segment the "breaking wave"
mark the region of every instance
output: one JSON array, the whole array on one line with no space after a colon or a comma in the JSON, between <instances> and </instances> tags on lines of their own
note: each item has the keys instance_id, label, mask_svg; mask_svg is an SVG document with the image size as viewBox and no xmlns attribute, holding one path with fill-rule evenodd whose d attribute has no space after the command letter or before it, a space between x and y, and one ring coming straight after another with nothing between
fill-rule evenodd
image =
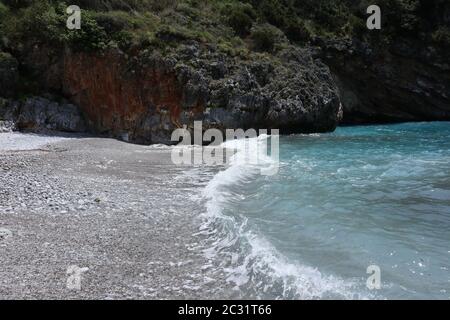
<instances>
[{"instance_id":1,"label":"breaking wave","mask_svg":"<svg viewBox=\"0 0 450 320\"><path fill-rule=\"evenodd\" d=\"M332 275L325 275L316 268L304 265L298 261L292 261L279 252L267 237L261 234L258 229L239 209L240 204L252 197L252 193L264 192L264 185L270 181L271 176L261 176L261 170L274 165L272 158L266 154L265 148L257 148L258 152L248 152L249 143L255 143L259 146L267 143L269 136L261 136L257 138L228 141L223 144L223 148L236 150L226 169L217 173L203 191L203 195L206 200L206 212L202 215L203 223L199 232L210 242L204 252L210 261L214 261L217 272L224 272L228 283L233 287L237 298L264 299L363 299L367 297L356 292L354 282L341 279ZM252 192L247 192L250 186L254 186ZM242 153L247 153L243 162Z\"/></svg>"}]
</instances>

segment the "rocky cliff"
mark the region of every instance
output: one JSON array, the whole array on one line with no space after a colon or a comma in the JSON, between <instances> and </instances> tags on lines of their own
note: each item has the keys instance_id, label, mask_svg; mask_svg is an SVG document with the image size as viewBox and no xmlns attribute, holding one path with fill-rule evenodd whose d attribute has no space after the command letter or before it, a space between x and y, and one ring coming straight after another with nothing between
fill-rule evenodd
<instances>
[{"instance_id":1,"label":"rocky cliff","mask_svg":"<svg viewBox=\"0 0 450 320\"><path fill-rule=\"evenodd\" d=\"M200 5L196 2L179 0L157 5L152 1L139 1L127 8L111 0L79 3L85 10L82 31L68 31L65 27L64 4L46 0L18 3L7 1L0 13L4 18L0 30L4 35L0 44L0 95L11 100L0 105L0 120L17 123L16 127L32 129L47 128L72 131L87 130L140 143L169 143L172 130L183 126L192 127L194 120L203 120L205 128L279 128L282 133L332 132L340 122L349 124L450 119L450 61L447 53L450 46L450 5L447 1L437 0L433 2L394 0L382 0L383 16L383 30L368 31L365 27L365 2L313 1L231 1L226 3L211 0ZM40 98L29 98L49 94L65 101L59 104ZM37 27L45 29L46 33L32 33ZM74 122L66 121L68 116L74 117Z\"/></svg>"},{"instance_id":2,"label":"rocky cliff","mask_svg":"<svg viewBox=\"0 0 450 320\"><path fill-rule=\"evenodd\" d=\"M115 136L124 134L134 141L146 143L153 142L168 142L173 129L186 125L192 128L194 120L203 120L205 128L212 127L221 129L234 128L279 128L283 133L302 132L321 132L334 130L339 120L340 104L337 91L328 68L321 62L313 59L307 50L293 49L280 52L281 65L274 65L270 60L248 61L237 62L226 55L218 53L214 48L192 42L179 47L175 53L164 57L156 52L145 52L133 57L127 57L119 50L110 51L103 57L70 52L65 55L62 81L64 93L81 108L91 128L98 132L104 132Z\"/></svg>"},{"instance_id":3,"label":"rocky cliff","mask_svg":"<svg viewBox=\"0 0 450 320\"><path fill-rule=\"evenodd\" d=\"M24 101L18 101L3 99L0 98L0 132L19 130L43 131L48 130L68 132L85 132L87 128L82 115L78 107L72 104L66 102L58 103L42 97L29 98Z\"/></svg>"},{"instance_id":4,"label":"rocky cliff","mask_svg":"<svg viewBox=\"0 0 450 320\"><path fill-rule=\"evenodd\" d=\"M282 133L325 132L335 130L341 115L341 107L337 89L328 67L313 57L311 50L292 47L279 52L277 64L262 55L259 60L238 60L219 52L214 48L193 41L179 47L176 51L164 57L157 51L144 51L135 56L129 56L117 48L100 55L96 54L66 50L62 58L41 70L42 78L46 88L62 90L64 96L78 106L86 122L86 128L94 132L116 137L125 137L131 141L141 143L170 143L171 134L174 129L186 126L191 129L195 120L204 121L204 128L216 128L224 130L230 128L280 129ZM22 108L30 109L30 105L37 105L35 123L30 122L30 115L22 116L23 112L8 112L11 119L17 119L19 128L38 128L43 125L72 131L84 127L77 124L64 126L59 122L53 123L53 108L49 109L50 114L43 116L46 103L34 103L27 101ZM68 117L73 115L73 108L64 108L69 112ZM21 104L10 103L10 108Z\"/></svg>"},{"instance_id":5,"label":"rocky cliff","mask_svg":"<svg viewBox=\"0 0 450 320\"><path fill-rule=\"evenodd\" d=\"M450 1L442 0L420 1L383 0L379 2L382 12L382 21L381 30L368 31L363 29L351 37L319 40L317 44L323 49L323 57L332 70L340 90L340 95L344 108L344 122L348 124L411 121L450 120L450 54Z\"/></svg>"},{"instance_id":6,"label":"rocky cliff","mask_svg":"<svg viewBox=\"0 0 450 320\"><path fill-rule=\"evenodd\" d=\"M390 47L381 49L354 39L352 40L337 40L320 42L323 49L322 57L332 70L336 83L339 88L341 101L344 107L344 116L343 123L352 124L359 124L410 121L435 121L450 120L450 61L447 51L442 52L434 47L409 39L400 39Z\"/></svg>"}]
</instances>

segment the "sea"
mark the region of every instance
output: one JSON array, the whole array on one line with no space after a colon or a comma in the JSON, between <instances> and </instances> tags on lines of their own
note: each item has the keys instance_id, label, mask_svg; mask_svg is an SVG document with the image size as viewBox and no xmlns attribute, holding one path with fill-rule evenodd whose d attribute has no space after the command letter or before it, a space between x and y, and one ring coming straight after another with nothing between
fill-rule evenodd
<instances>
[{"instance_id":1,"label":"sea","mask_svg":"<svg viewBox=\"0 0 450 320\"><path fill-rule=\"evenodd\" d=\"M214 174L203 189L205 209L201 216L200 233L205 238L203 253L231 286L235 298L260 299L450 299L450 122L430 122L381 125L339 127L334 133L284 136L279 138L279 167L277 173L269 175L261 174L261 167L272 161L270 157L255 164L232 160ZM238 153L244 141L225 142L224 147L236 147Z\"/></svg>"}]
</instances>

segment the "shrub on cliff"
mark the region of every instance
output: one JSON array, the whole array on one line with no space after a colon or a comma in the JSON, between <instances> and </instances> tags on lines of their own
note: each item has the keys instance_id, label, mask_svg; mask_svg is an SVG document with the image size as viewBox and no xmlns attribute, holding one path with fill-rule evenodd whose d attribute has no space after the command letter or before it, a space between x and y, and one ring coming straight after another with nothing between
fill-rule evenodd
<instances>
[{"instance_id":1,"label":"shrub on cliff","mask_svg":"<svg viewBox=\"0 0 450 320\"><path fill-rule=\"evenodd\" d=\"M111 12L102 12L96 13L93 17L98 25L106 31L111 34L122 31L123 29L131 27L131 20L127 13L120 11L113 11Z\"/></svg>"},{"instance_id":2,"label":"shrub on cliff","mask_svg":"<svg viewBox=\"0 0 450 320\"><path fill-rule=\"evenodd\" d=\"M240 36L245 36L249 35L254 22L256 18L256 13L251 5L247 4L236 3L234 4L227 4L224 9L224 12L228 23L233 29L236 34Z\"/></svg>"},{"instance_id":3,"label":"shrub on cliff","mask_svg":"<svg viewBox=\"0 0 450 320\"><path fill-rule=\"evenodd\" d=\"M348 25L348 33L351 34L356 37L360 38L364 38L365 34L367 33L367 29L366 22L363 18L356 16L352 16L349 18Z\"/></svg>"},{"instance_id":4,"label":"shrub on cliff","mask_svg":"<svg viewBox=\"0 0 450 320\"><path fill-rule=\"evenodd\" d=\"M259 26L254 29L251 34L251 38L253 43L253 49L257 51L261 51L270 52L274 51L277 37L277 34L273 27L266 25L262 25L264 26Z\"/></svg>"},{"instance_id":5,"label":"shrub on cliff","mask_svg":"<svg viewBox=\"0 0 450 320\"><path fill-rule=\"evenodd\" d=\"M191 30L187 28L179 26L175 26L163 24L158 29L156 33L156 37L165 42L169 44L176 42L189 40L193 40L197 39L197 34Z\"/></svg>"},{"instance_id":6,"label":"shrub on cliff","mask_svg":"<svg viewBox=\"0 0 450 320\"><path fill-rule=\"evenodd\" d=\"M20 9L19 14L6 16L2 24L5 36L11 38L10 40L19 45L17 42L28 43L42 42L43 43L53 42L53 44L61 42L64 32L65 20L63 14L57 12L55 7L47 0L31 2L32 4L24 8ZM14 1L9 2L14 3Z\"/></svg>"},{"instance_id":7,"label":"shrub on cliff","mask_svg":"<svg viewBox=\"0 0 450 320\"><path fill-rule=\"evenodd\" d=\"M5 32L4 31L3 22L8 13L8 7L6 7L0 0L0 35L4 35ZM4 39L0 39L0 50L3 48L4 44Z\"/></svg>"},{"instance_id":8,"label":"shrub on cliff","mask_svg":"<svg viewBox=\"0 0 450 320\"><path fill-rule=\"evenodd\" d=\"M78 5L82 8L95 10L106 11L115 10L134 11L132 10L139 11L149 10L156 11L160 11L169 7L173 7L177 4L178 0L71 0L70 3ZM20 0L23 1L28 1L26 0Z\"/></svg>"},{"instance_id":9,"label":"shrub on cliff","mask_svg":"<svg viewBox=\"0 0 450 320\"><path fill-rule=\"evenodd\" d=\"M35 0L2 0L3 3L10 7L15 9L20 8L26 7L31 5L34 1Z\"/></svg>"},{"instance_id":10,"label":"shrub on cliff","mask_svg":"<svg viewBox=\"0 0 450 320\"><path fill-rule=\"evenodd\" d=\"M432 34L432 38L435 43L442 46L447 49L450 49L450 29L445 27L441 27Z\"/></svg>"},{"instance_id":11,"label":"shrub on cliff","mask_svg":"<svg viewBox=\"0 0 450 320\"><path fill-rule=\"evenodd\" d=\"M13 94L14 89L18 79L18 62L11 54L0 51L0 96L7 97Z\"/></svg>"},{"instance_id":12,"label":"shrub on cliff","mask_svg":"<svg viewBox=\"0 0 450 320\"><path fill-rule=\"evenodd\" d=\"M104 29L96 20L94 14L88 11L84 13L83 17L82 26L81 30L73 31L67 31L65 34L66 40L73 48L81 50L101 50L105 49L110 39Z\"/></svg>"},{"instance_id":13,"label":"shrub on cliff","mask_svg":"<svg viewBox=\"0 0 450 320\"><path fill-rule=\"evenodd\" d=\"M5 6L7 5L4 5L0 0L0 19L6 15L8 11L8 7Z\"/></svg>"},{"instance_id":14,"label":"shrub on cliff","mask_svg":"<svg viewBox=\"0 0 450 320\"><path fill-rule=\"evenodd\" d=\"M282 28L286 25L286 18L288 17L288 13L286 11L286 6L282 2L275 0L261 0L258 6L260 14L265 18L267 22L277 27Z\"/></svg>"},{"instance_id":15,"label":"shrub on cliff","mask_svg":"<svg viewBox=\"0 0 450 320\"><path fill-rule=\"evenodd\" d=\"M287 24L285 27L285 33L288 38L293 41L298 42L304 42L310 40L311 36L311 32L308 28L303 20L299 19L292 19L287 22Z\"/></svg>"}]
</instances>

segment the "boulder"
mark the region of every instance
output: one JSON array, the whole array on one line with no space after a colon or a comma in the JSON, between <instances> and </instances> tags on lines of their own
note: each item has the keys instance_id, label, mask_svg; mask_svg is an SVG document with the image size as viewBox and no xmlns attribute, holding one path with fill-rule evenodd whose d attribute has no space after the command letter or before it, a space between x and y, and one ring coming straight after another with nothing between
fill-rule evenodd
<instances>
[{"instance_id":1,"label":"boulder","mask_svg":"<svg viewBox=\"0 0 450 320\"><path fill-rule=\"evenodd\" d=\"M66 103L57 103L41 97L27 98L24 102L13 101L13 100L0 99L0 118L2 130L6 131L18 129L23 130L39 131L44 130L50 130L68 132L84 132L86 128L83 118L79 110L75 105Z\"/></svg>"}]
</instances>

